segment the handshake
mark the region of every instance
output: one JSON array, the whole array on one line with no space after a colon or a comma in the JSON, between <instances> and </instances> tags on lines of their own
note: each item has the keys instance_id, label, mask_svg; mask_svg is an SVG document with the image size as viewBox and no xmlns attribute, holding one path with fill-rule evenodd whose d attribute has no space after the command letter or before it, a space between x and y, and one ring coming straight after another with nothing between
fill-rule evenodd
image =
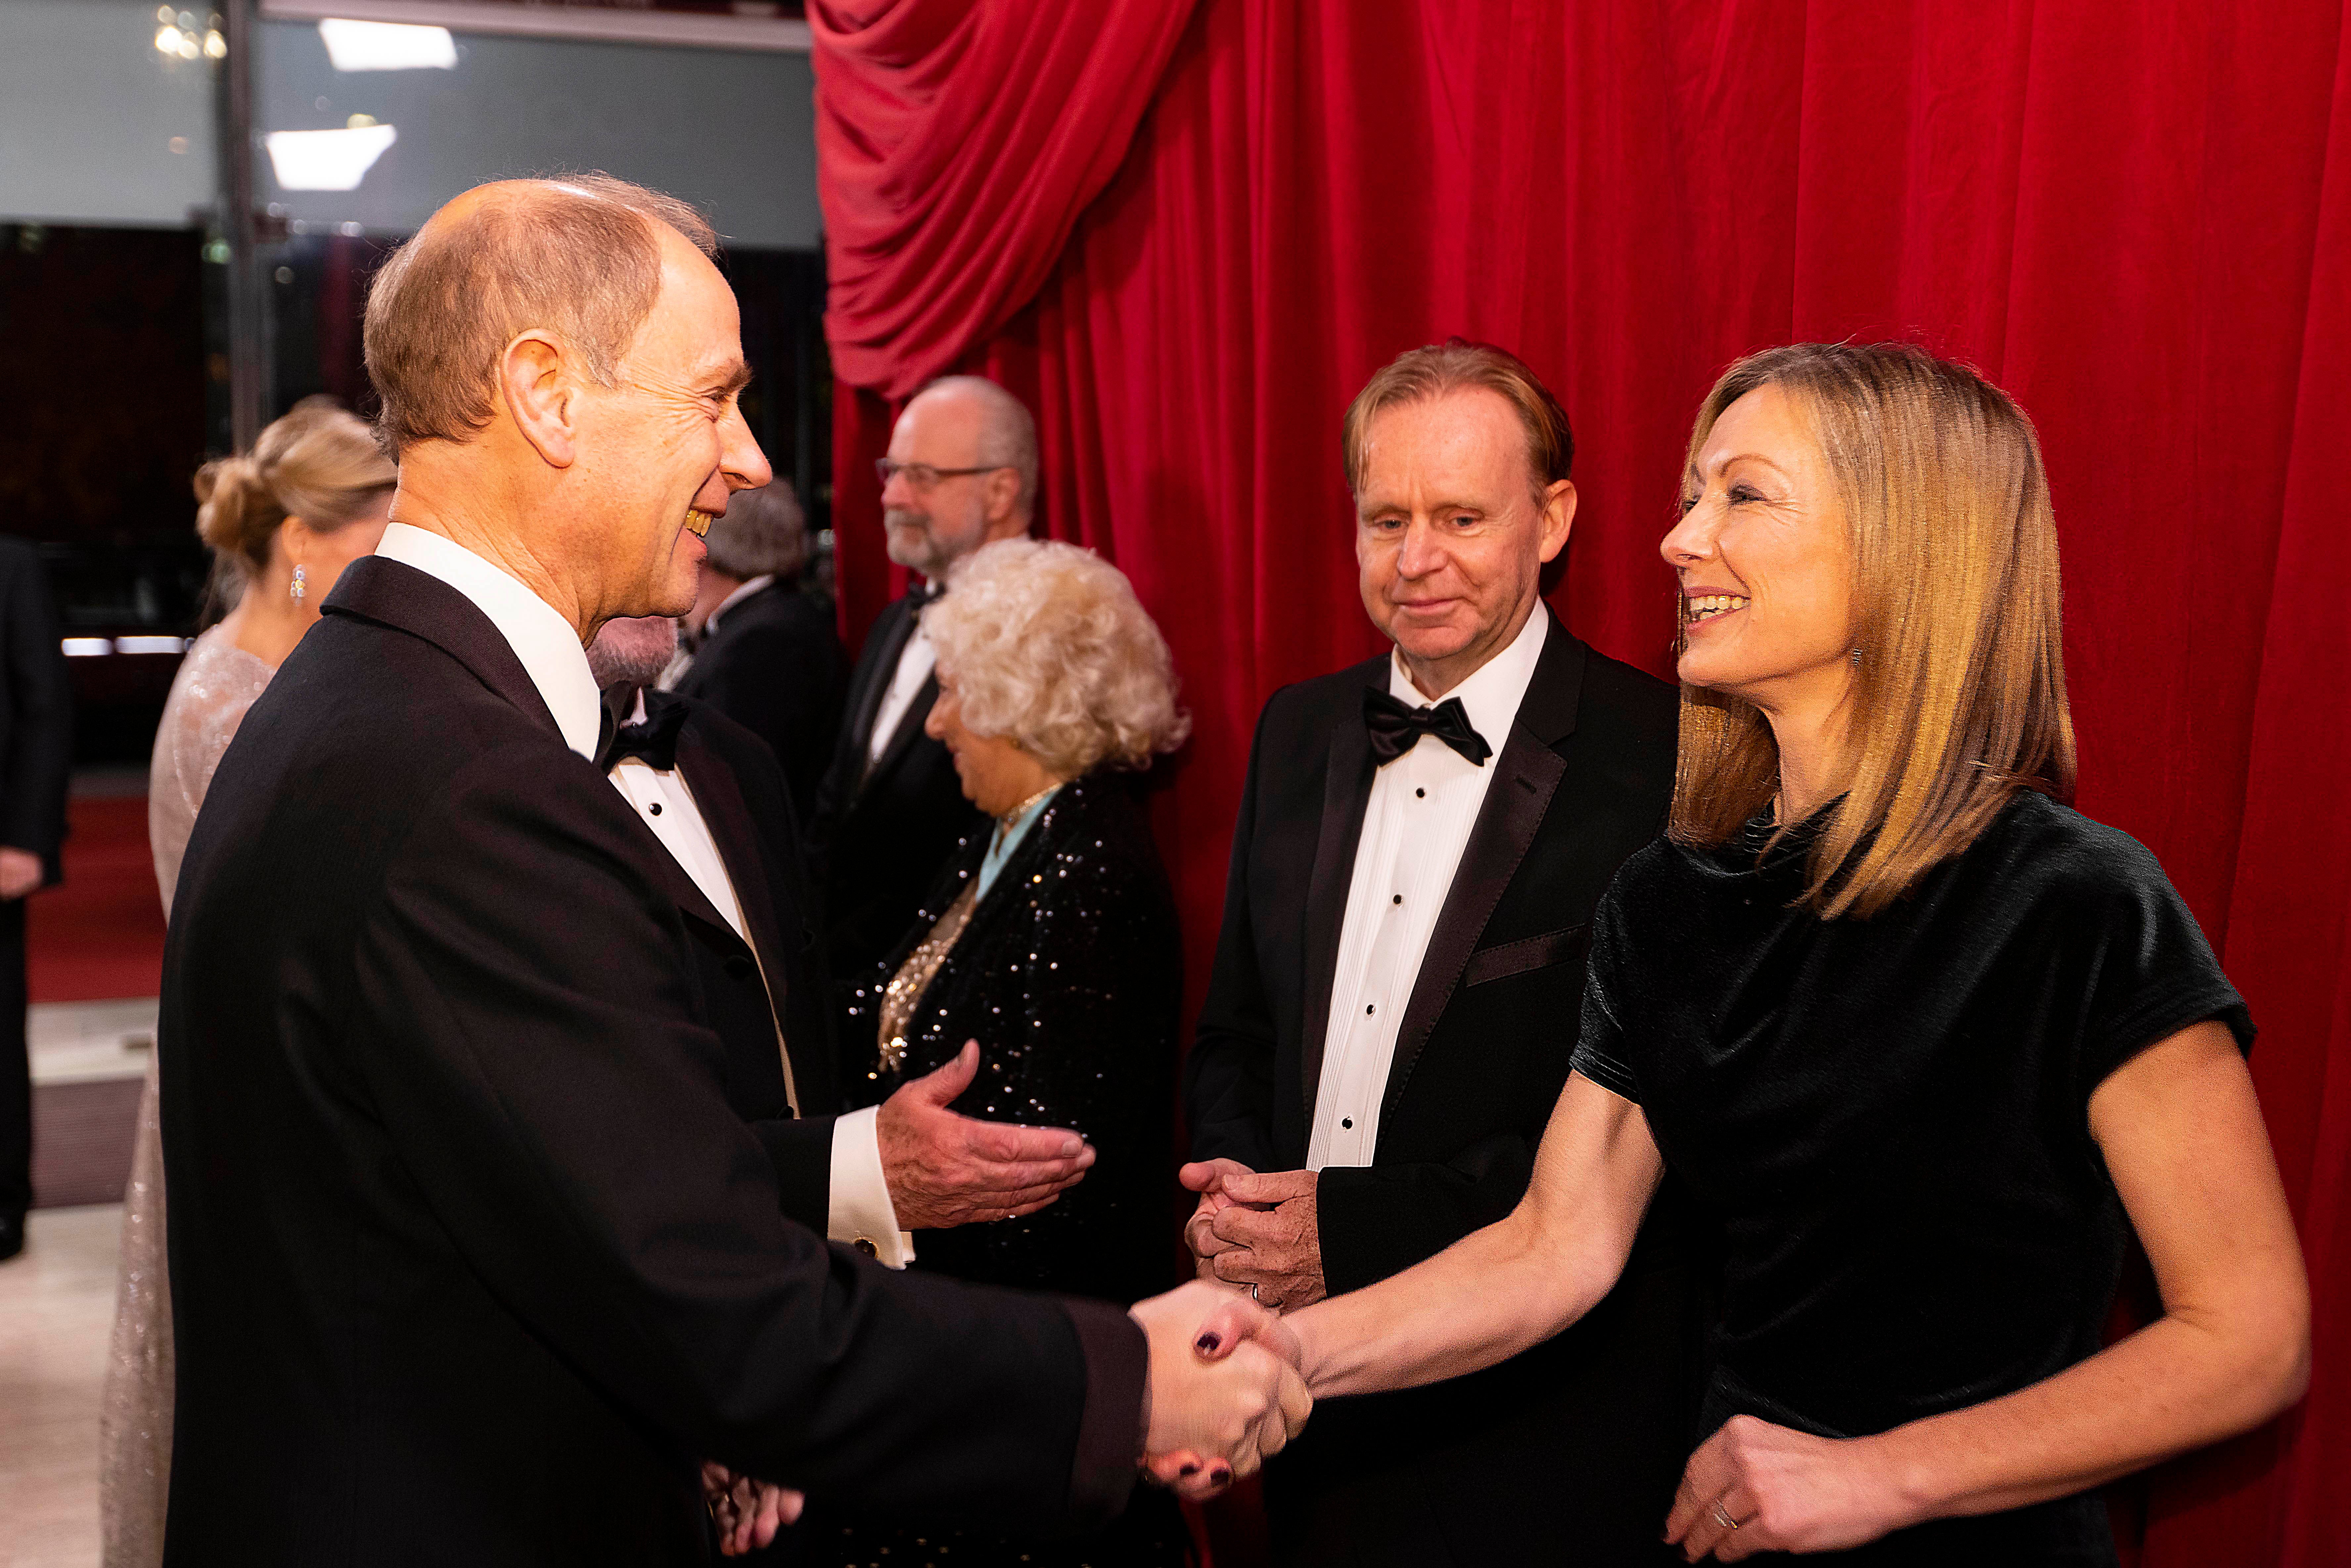
<instances>
[{"instance_id":1,"label":"handshake","mask_svg":"<svg viewBox=\"0 0 2351 1568\"><path fill-rule=\"evenodd\" d=\"M1146 1334L1149 1356L1144 1468L1154 1479L1192 1500L1211 1497L1284 1447L1307 1418L1312 1402L1298 1369L1301 1351L1296 1336L1272 1312L1226 1288L1196 1281L1133 1306L1129 1312ZM737 1556L768 1545L781 1528L797 1521L804 1507L803 1494L707 1463L703 1467L704 1497L716 1524L721 1553Z\"/></svg>"},{"instance_id":2,"label":"handshake","mask_svg":"<svg viewBox=\"0 0 2351 1568\"><path fill-rule=\"evenodd\" d=\"M1227 1288L1197 1281L1131 1307L1130 1314L1145 1333L1149 1349L1144 1469L1153 1479L1191 1500L1210 1497L1280 1449L1305 1422L1313 1403L1299 1369L1302 1350L1295 1334L1275 1313Z\"/></svg>"}]
</instances>

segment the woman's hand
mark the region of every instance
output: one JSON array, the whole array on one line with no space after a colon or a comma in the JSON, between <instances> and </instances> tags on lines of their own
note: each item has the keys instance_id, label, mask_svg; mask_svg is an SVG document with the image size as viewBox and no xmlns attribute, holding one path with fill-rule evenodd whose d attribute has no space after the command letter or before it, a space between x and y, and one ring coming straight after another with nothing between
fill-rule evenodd
<instances>
[{"instance_id":1,"label":"woman's hand","mask_svg":"<svg viewBox=\"0 0 2351 1568\"><path fill-rule=\"evenodd\" d=\"M1898 1484L1885 1445L1873 1438L1830 1440L1740 1415L1729 1420L1691 1456L1667 1522L1665 1539L1694 1563L1710 1555L1728 1563L1763 1551L1817 1552L1856 1547L1916 1521L1919 1517Z\"/></svg>"},{"instance_id":2,"label":"woman's hand","mask_svg":"<svg viewBox=\"0 0 2351 1568\"><path fill-rule=\"evenodd\" d=\"M717 1527L722 1554L737 1556L770 1545L780 1529L798 1521L806 1504L802 1493L737 1474L714 1462L704 1462L702 1476L705 1502Z\"/></svg>"}]
</instances>

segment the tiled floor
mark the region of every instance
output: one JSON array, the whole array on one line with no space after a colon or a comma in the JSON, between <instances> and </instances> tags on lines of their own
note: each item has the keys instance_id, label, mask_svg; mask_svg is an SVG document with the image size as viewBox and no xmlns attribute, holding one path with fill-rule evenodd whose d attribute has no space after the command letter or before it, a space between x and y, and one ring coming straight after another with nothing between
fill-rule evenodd
<instances>
[{"instance_id":1,"label":"tiled floor","mask_svg":"<svg viewBox=\"0 0 2351 1568\"><path fill-rule=\"evenodd\" d=\"M0 1265L0 1568L91 1568L100 1561L96 1485L100 1386L113 1310L121 1210L118 1204L36 1210L29 1217L26 1249L18 1258Z\"/></svg>"}]
</instances>

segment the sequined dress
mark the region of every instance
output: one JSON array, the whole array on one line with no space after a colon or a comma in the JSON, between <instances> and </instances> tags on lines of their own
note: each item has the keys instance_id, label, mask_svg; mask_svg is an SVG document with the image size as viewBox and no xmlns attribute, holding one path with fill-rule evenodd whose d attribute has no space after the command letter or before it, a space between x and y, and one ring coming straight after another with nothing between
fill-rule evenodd
<instances>
[{"instance_id":1,"label":"sequined dress","mask_svg":"<svg viewBox=\"0 0 2351 1568\"><path fill-rule=\"evenodd\" d=\"M852 986L842 1061L854 1103L872 1103L951 1060L969 1038L983 1049L978 1077L953 1108L984 1119L1081 1129L1097 1148L1097 1165L1054 1204L1027 1218L920 1233L915 1267L989 1284L1132 1301L1176 1284L1173 1120L1182 952L1173 897L1131 777L1104 774L1078 779L1057 791L972 911L905 1021L904 1062L896 1071L882 1065L881 999L892 977L977 877L989 843L984 832L962 842L897 951ZM915 1567L1027 1563L1032 1568L1150 1568L1186 1562L1189 1537L1168 1495L1140 1486L1124 1519L1102 1536L1081 1543L1003 1542L952 1531L852 1528L823 1520L812 1500L803 1561Z\"/></svg>"},{"instance_id":2,"label":"sequined dress","mask_svg":"<svg viewBox=\"0 0 2351 1568\"><path fill-rule=\"evenodd\" d=\"M151 1051L138 1113L131 1174L125 1193L119 1292L104 1386L100 1429L100 1500L106 1568L152 1568L162 1561L172 1426L173 1358L155 1062ZM217 626L195 639L173 682L153 746L149 794L151 849L167 919L181 859L213 773L244 716L275 674L274 666L236 646Z\"/></svg>"}]
</instances>

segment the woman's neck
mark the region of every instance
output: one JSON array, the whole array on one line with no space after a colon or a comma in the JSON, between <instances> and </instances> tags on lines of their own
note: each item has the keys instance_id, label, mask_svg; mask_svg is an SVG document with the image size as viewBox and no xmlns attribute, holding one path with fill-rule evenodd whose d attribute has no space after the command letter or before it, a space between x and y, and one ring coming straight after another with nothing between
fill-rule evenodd
<instances>
[{"instance_id":1,"label":"woman's neck","mask_svg":"<svg viewBox=\"0 0 2351 1568\"><path fill-rule=\"evenodd\" d=\"M316 607L308 602L298 603L290 597L290 573L268 573L248 583L236 606L221 622L221 631L237 647L273 667L279 665L319 616Z\"/></svg>"},{"instance_id":2,"label":"woman's neck","mask_svg":"<svg viewBox=\"0 0 2351 1568\"><path fill-rule=\"evenodd\" d=\"M1834 706L1800 706L1782 711L1766 711L1777 748L1779 767L1778 823L1783 826L1798 823L1846 789L1851 769L1845 735L1845 714L1842 703Z\"/></svg>"}]
</instances>

